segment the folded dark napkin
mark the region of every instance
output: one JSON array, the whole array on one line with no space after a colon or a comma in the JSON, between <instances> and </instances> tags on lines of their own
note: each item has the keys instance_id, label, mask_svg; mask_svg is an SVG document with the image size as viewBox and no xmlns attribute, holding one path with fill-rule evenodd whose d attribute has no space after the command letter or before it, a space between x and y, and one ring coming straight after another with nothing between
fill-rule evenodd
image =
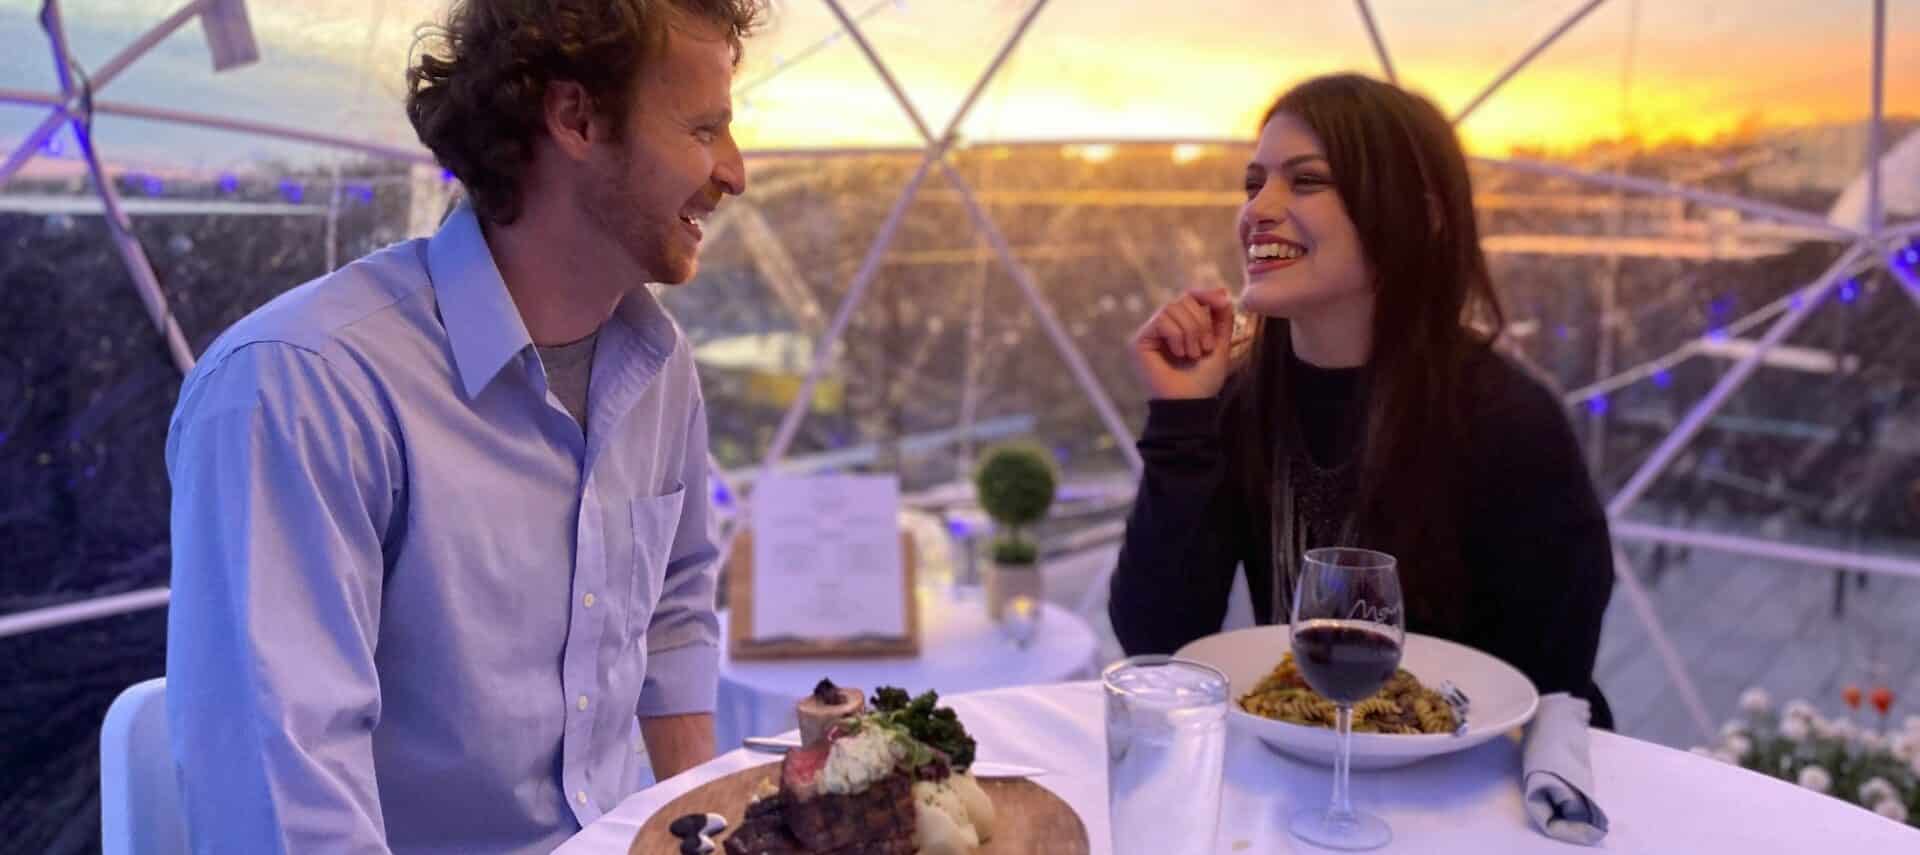
<instances>
[{"instance_id":1,"label":"folded dark napkin","mask_svg":"<svg viewBox=\"0 0 1920 855\"><path fill-rule=\"evenodd\" d=\"M1575 844L1596 845L1604 838L1608 828L1608 819L1592 797L1593 785L1589 740L1590 709L1588 702L1562 692L1544 696L1527 731L1523 752L1523 795L1525 808L1536 827L1549 837Z\"/></svg>"}]
</instances>

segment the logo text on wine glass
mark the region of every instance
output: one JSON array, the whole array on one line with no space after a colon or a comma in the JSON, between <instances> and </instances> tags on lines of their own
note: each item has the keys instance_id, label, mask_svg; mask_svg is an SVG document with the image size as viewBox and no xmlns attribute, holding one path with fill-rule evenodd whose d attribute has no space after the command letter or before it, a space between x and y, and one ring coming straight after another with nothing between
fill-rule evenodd
<instances>
[{"instance_id":1,"label":"logo text on wine glass","mask_svg":"<svg viewBox=\"0 0 1920 855\"><path fill-rule=\"evenodd\" d=\"M1356 601L1353 605L1348 619L1361 620L1385 624L1398 624L1402 605L1395 604L1376 607L1365 599Z\"/></svg>"}]
</instances>

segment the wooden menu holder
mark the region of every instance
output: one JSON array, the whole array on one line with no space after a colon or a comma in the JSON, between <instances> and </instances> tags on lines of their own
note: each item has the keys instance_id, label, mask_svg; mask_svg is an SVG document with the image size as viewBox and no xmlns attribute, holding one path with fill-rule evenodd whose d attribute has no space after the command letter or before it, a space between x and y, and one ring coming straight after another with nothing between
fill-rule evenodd
<instances>
[{"instance_id":1,"label":"wooden menu holder","mask_svg":"<svg viewBox=\"0 0 1920 855\"><path fill-rule=\"evenodd\" d=\"M753 631L754 571L752 532L749 528L737 534L728 562L729 654L733 660L761 660L815 658L918 656L920 649L920 631L916 585L916 568L914 542L910 532L901 532L904 610L906 634L900 637L860 636L841 638L791 638L755 639Z\"/></svg>"}]
</instances>

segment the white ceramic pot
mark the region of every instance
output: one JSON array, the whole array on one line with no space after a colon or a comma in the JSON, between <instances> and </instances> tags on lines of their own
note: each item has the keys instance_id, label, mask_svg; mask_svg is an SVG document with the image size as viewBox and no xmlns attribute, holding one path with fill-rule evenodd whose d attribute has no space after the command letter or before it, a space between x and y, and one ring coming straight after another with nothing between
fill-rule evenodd
<instances>
[{"instance_id":1,"label":"white ceramic pot","mask_svg":"<svg viewBox=\"0 0 1920 855\"><path fill-rule=\"evenodd\" d=\"M1002 619L1007 603L1017 597L1024 596L1031 598L1037 606L1042 600L1043 589L1041 572L1039 564L1003 565L998 562L988 561L985 576L985 590L988 613L991 619L998 621Z\"/></svg>"}]
</instances>

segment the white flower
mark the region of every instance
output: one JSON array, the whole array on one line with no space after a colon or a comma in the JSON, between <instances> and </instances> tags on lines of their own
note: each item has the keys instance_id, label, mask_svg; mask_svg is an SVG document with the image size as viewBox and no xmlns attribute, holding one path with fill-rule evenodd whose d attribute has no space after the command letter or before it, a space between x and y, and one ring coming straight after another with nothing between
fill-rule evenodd
<instances>
[{"instance_id":1,"label":"white flower","mask_svg":"<svg viewBox=\"0 0 1920 855\"><path fill-rule=\"evenodd\" d=\"M1809 766L1800 772L1798 779L1798 784L1803 787L1821 793L1828 792L1832 784L1831 775L1820 766Z\"/></svg>"},{"instance_id":2,"label":"white flower","mask_svg":"<svg viewBox=\"0 0 1920 855\"><path fill-rule=\"evenodd\" d=\"M1739 758L1724 748L1710 748L1703 746L1696 746L1688 750L1691 754L1724 763L1737 764Z\"/></svg>"},{"instance_id":3,"label":"white flower","mask_svg":"<svg viewBox=\"0 0 1920 855\"><path fill-rule=\"evenodd\" d=\"M1897 792L1889 781L1882 777L1875 777L1864 783L1859 790L1860 802L1865 805L1874 805L1884 799L1892 799L1897 798Z\"/></svg>"},{"instance_id":4,"label":"white flower","mask_svg":"<svg viewBox=\"0 0 1920 855\"><path fill-rule=\"evenodd\" d=\"M1860 734L1860 729L1854 722L1844 719L1837 719L1829 724L1830 738L1849 744L1853 743Z\"/></svg>"},{"instance_id":5,"label":"white flower","mask_svg":"<svg viewBox=\"0 0 1920 855\"><path fill-rule=\"evenodd\" d=\"M1817 711L1810 702L1804 699L1795 699L1786 703L1782 708L1781 714L1783 718L1794 718L1811 719L1817 717Z\"/></svg>"},{"instance_id":6,"label":"white flower","mask_svg":"<svg viewBox=\"0 0 1920 855\"><path fill-rule=\"evenodd\" d=\"M1903 763L1912 759L1915 755L1916 745L1920 745L1920 737L1913 734L1903 734L1893 737L1889 750L1895 758Z\"/></svg>"},{"instance_id":7,"label":"white flower","mask_svg":"<svg viewBox=\"0 0 1920 855\"><path fill-rule=\"evenodd\" d=\"M1720 731L1720 735L1724 738L1729 738L1738 735L1747 735L1750 731L1748 724L1737 719L1731 719L1724 723Z\"/></svg>"},{"instance_id":8,"label":"white flower","mask_svg":"<svg viewBox=\"0 0 1920 855\"><path fill-rule=\"evenodd\" d=\"M1897 800L1889 798L1881 801L1873 808L1875 813L1899 823L1906 823L1908 819L1908 813L1905 807Z\"/></svg>"},{"instance_id":9,"label":"white flower","mask_svg":"<svg viewBox=\"0 0 1920 855\"><path fill-rule=\"evenodd\" d=\"M1873 753L1885 750L1889 744L1886 736L1877 730L1865 729L1857 736L1857 744L1866 752Z\"/></svg>"},{"instance_id":10,"label":"white flower","mask_svg":"<svg viewBox=\"0 0 1920 855\"><path fill-rule=\"evenodd\" d=\"M1783 721L1780 727L1780 732L1783 737L1795 743L1805 742L1809 738L1810 726L1805 719L1798 717L1789 717Z\"/></svg>"},{"instance_id":11,"label":"white flower","mask_svg":"<svg viewBox=\"0 0 1920 855\"><path fill-rule=\"evenodd\" d=\"M1723 747L1736 758L1743 758L1751 751L1753 746L1751 740L1743 735L1734 735L1726 739Z\"/></svg>"},{"instance_id":12,"label":"white flower","mask_svg":"<svg viewBox=\"0 0 1920 855\"><path fill-rule=\"evenodd\" d=\"M1744 691L1739 698L1739 705L1742 710L1749 713L1764 713L1771 709L1772 703L1770 696L1763 688L1751 687Z\"/></svg>"},{"instance_id":13,"label":"white flower","mask_svg":"<svg viewBox=\"0 0 1920 855\"><path fill-rule=\"evenodd\" d=\"M1815 714L1809 721L1812 731L1816 738L1823 740L1831 740L1839 738L1838 722L1825 719Z\"/></svg>"}]
</instances>

